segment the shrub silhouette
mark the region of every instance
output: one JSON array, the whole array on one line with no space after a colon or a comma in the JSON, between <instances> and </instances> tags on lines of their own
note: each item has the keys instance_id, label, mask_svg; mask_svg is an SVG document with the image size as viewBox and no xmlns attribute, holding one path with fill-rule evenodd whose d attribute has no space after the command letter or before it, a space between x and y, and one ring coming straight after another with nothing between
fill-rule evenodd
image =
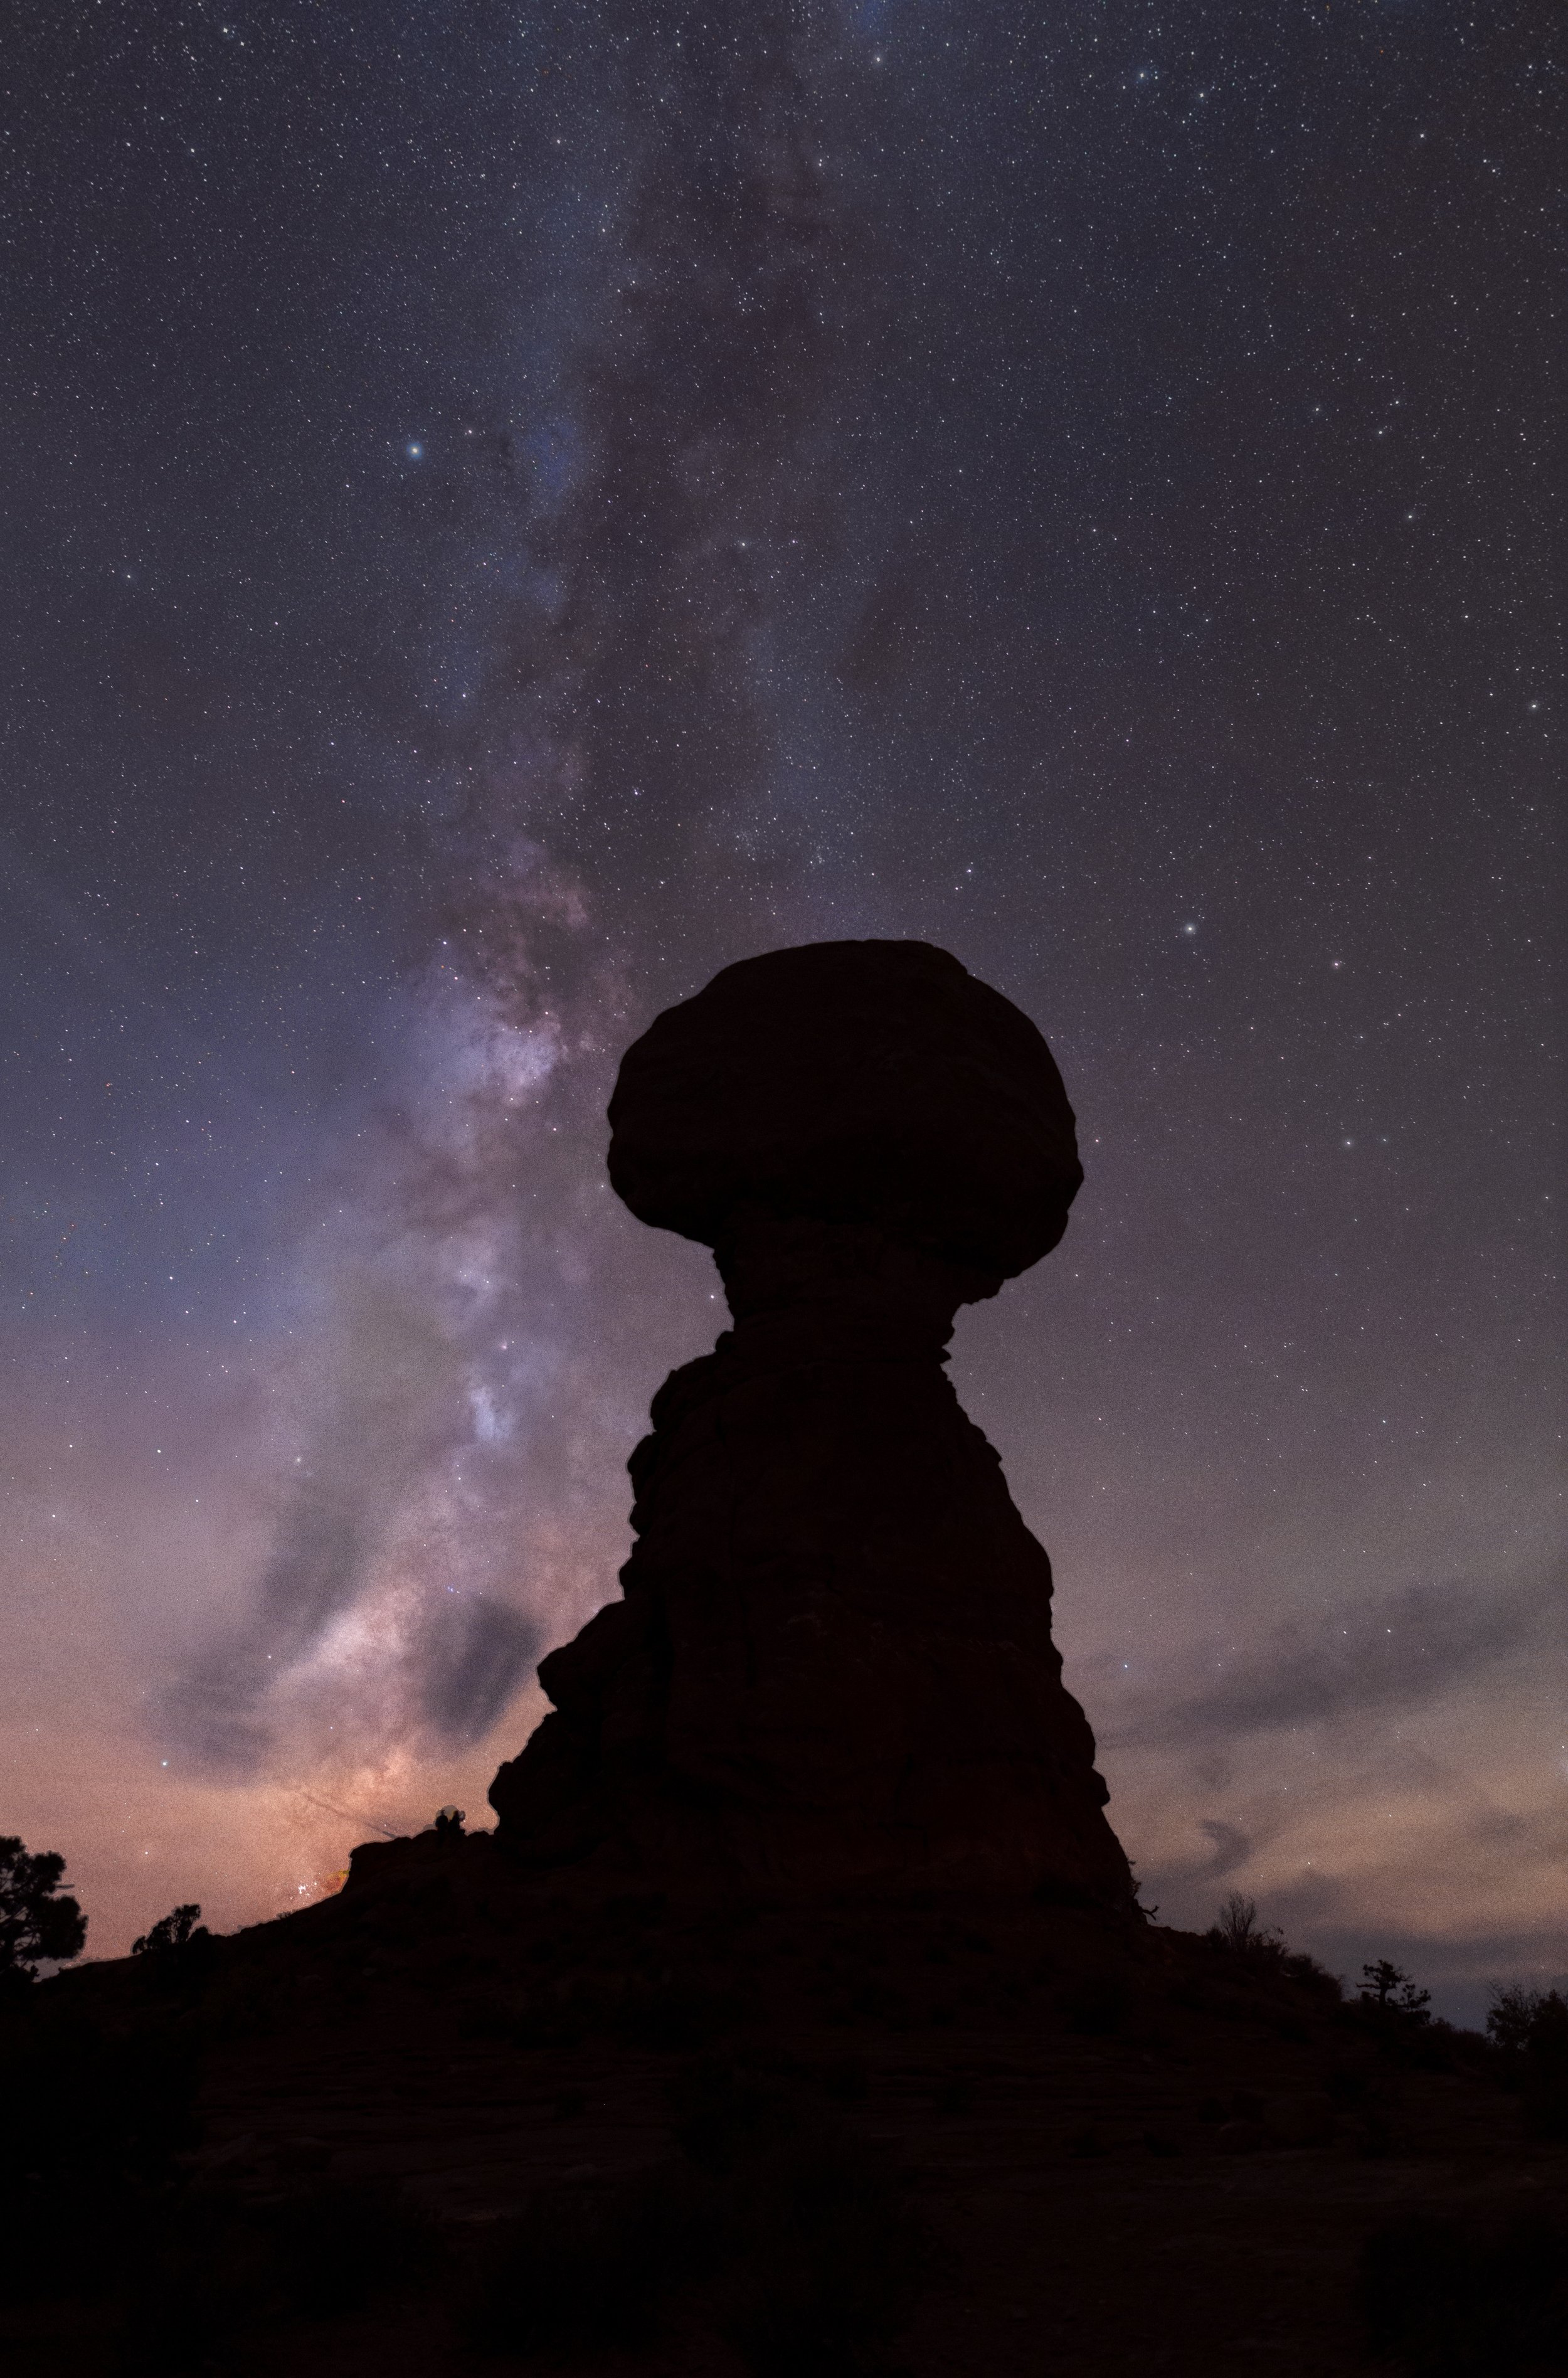
<instances>
[{"instance_id":1,"label":"shrub silhouette","mask_svg":"<svg viewBox=\"0 0 1568 2378\"><path fill-rule=\"evenodd\" d=\"M1491 2001L1486 2019L1486 2032L1494 2044L1510 2056L1525 2051L1539 2012L1549 1996L1561 2000L1560 1993L1545 1991L1516 1982L1493 1985L1490 1995Z\"/></svg>"},{"instance_id":2,"label":"shrub silhouette","mask_svg":"<svg viewBox=\"0 0 1568 2378\"><path fill-rule=\"evenodd\" d=\"M0 1836L0 1979L34 1979L40 1963L66 1963L81 1954L88 1923L76 1898L59 1892L66 1860L58 1853L29 1854L19 1837Z\"/></svg>"},{"instance_id":3,"label":"shrub silhouette","mask_svg":"<svg viewBox=\"0 0 1568 2378\"><path fill-rule=\"evenodd\" d=\"M1557 2141L1568 2140L1568 2005L1560 1993L1551 1990L1543 2000L1526 2045L1526 2112L1527 2126L1536 2135Z\"/></svg>"},{"instance_id":4,"label":"shrub silhouette","mask_svg":"<svg viewBox=\"0 0 1568 2378\"><path fill-rule=\"evenodd\" d=\"M1283 1937L1276 1928L1261 1926L1255 1901L1237 1891L1228 1894L1206 1937L1211 1943L1238 1955L1278 1961L1285 1955Z\"/></svg>"},{"instance_id":5,"label":"shrub silhouette","mask_svg":"<svg viewBox=\"0 0 1568 2378\"><path fill-rule=\"evenodd\" d=\"M1554 2140L1568 2140L1568 2000L1559 1989L1539 1990L1518 1983L1494 1988L1487 2031L1504 2057L1510 2078L1523 2092L1526 2126L1536 2136Z\"/></svg>"},{"instance_id":6,"label":"shrub silhouette","mask_svg":"<svg viewBox=\"0 0 1568 2378\"><path fill-rule=\"evenodd\" d=\"M1290 1951L1279 1928L1260 1924L1256 1901L1239 1892L1229 1893L1204 1937L1211 1949L1245 1964L1253 1974L1279 1974L1326 2003L1337 2005L1343 1995L1342 1983L1308 1953Z\"/></svg>"},{"instance_id":7,"label":"shrub silhouette","mask_svg":"<svg viewBox=\"0 0 1568 2378\"><path fill-rule=\"evenodd\" d=\"M132 1944L132 1955L159 1957L176 1954L195 1941L204 1941L211 1937L207 1928L197 1923L201 1914L200 1904L192 1903L179 1905L155 1923L145 1935L138 1937Z\"/></svg>"}]
</instances>

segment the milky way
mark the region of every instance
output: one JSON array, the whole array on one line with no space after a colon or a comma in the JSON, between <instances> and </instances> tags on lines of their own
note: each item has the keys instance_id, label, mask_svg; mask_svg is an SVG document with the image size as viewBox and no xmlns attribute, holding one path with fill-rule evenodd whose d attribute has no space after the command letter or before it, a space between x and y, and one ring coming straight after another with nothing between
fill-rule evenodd
<instances>
[{"instance_id":1,"label":"milky way","mask_svg":"<svg viewBox=\"0 0 1568 2378\"><path fill-rule=\"evenodd\" d=\"M1167 1916L1201 1922L1233 1884L1332 1963L1393 1951L1466 2011L1490 1974L1561 1972L1568 1806L1550 1264L1560 1079L1550 961L1560 653L1547 549L1548 227L1562 63L1550 10L1434 4L1014 6L244 5L23 9L6 197L5 967L6 1723L6 1830L66 1851L105 1952L181 1898L240 1922L322 1889L354 1839L482 1793L539 1712L533 1662L612 1592L628 1542L625 1462L657 1381L723 1318L706 1256L632 1223L604 1185L603 1109L619 1051L655 1011L749 950L837 934L916 935L950 948L1040 1022L1079 1110L1088 1180L1061 1249L960 1329L954 1374L1056 1564L1067 1672L1100 1734L1117 1825Z\"/></svg>"}]
</instances>

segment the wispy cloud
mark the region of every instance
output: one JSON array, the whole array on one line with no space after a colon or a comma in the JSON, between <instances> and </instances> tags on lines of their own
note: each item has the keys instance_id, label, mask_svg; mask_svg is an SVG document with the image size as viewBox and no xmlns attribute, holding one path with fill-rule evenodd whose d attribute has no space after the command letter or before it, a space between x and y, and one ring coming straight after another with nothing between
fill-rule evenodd
<instances>
[{"instance_id":1,"label":"wispy cloud","mask_svg":"<svg viewBox=\"0 0 1568 2378\"><path fill-rule=\"evenodd\" d=\"M1200 1820L1199 1829L1209 1840L1215 1852L1211 1870L1215 1877L1224 1876L1244 1866L1252 1854L1255 1845L1252 1837L1238 1826L1221 1820Z\"/></svg>"},{"instance_id":2,"label":"wispy cloud","mask_svg":"<svg viewBox=\"0 0 1568 2378\"><path fill-rule=\"evenodd\" d=\"M1314 1619L1291 1618L1239 1654L1211 1652L1203 1656L1211 1675L1200 1683L1191 1663L1164 1692L1125 1702L1104 1734L1107 1744L1209 1746L1249 1733L1294 1727L1421 1705L1536 1645L1560 1658L1568 1634L1568 1580L1560 1567L1546 1575L1499 1581L1469 1580L1406 1587L1382 1598L1333 1606Z\"/></svg>"}]
</instances>

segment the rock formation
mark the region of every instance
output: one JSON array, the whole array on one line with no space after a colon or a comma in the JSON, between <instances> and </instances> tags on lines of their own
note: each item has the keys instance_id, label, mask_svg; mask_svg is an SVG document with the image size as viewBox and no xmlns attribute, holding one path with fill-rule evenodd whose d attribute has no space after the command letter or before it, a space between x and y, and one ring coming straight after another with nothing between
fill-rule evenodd
<instances>
[{"instance_id":1,"label":"rock formation","mask_svg":"<svg viewBox=\"0 0 1568 2378\"><path fill-rule=\"evenodd\" d=\"M1051 1567L1011 1501L995 1452L962 1411L942 1367L958 1304L988 1296L1057 1244L1081 1178L1071 1108L1046 1043L1030 1021L945 953L919 943L856 942L783 950L725 968L700 994L663 1015L626 1055L611 1106L610 1180L635 1215L712 1247L735 1322L711 1354L675 1372L653 1399L652 1430L630 1457L637 1543L613 1603L539 1669L555 1709L491 1786L502 1845L533 1863L581 1862L668 1881L800 1888L874 1885L1028 1891L1124 1908L1131 1898L1127 1862L1105 1818L1089 1724L1064 1687L1049 1627Z\"/></svg>"}]
</instances>

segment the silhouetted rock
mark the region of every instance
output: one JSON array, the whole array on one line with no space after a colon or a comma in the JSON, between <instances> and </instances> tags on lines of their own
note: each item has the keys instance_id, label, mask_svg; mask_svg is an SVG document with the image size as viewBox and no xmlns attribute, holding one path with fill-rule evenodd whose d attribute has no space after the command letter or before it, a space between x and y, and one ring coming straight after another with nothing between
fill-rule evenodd
<instances>
[{"instance_id":1,"label":"silhouetted rock","mask_svg":"<svg viewBox=\"0 0 1568 2378\"><path fill-rule=\"evenodd\" d=\"M610 1179L635 1214L713 1247L736 1324L711 1354L674 1373L653 1399L653 1431L631 1456L637 1546L620 1576L625 1594L540 1666L555 1711L491 1786L502 1845L531 1860L617 1865L664 1878L812 1886L872 1881L1029 1891L1129 1907L1130 1872L1106 1819L1088 1723L1064 1687L1049 1628L1051 1567L1011 1501L995 1452L960 1408L941 1365L958 1304L988 1295L1057 1243L1081 1178L1071 1109L1046 1044L1031 1022L944 953L918 943L862 942L789 949L726 968L696 998L663 1015L626 1056L611 1107Z\"/></svg>"},{"instance_id":2,"label":"silhouetted rock","mask_svg":"<svg viewBox=\"0 0 1568 2378\"><path fill-rule=\"evenodd\" d=\"M739 1217L757 1207L781 1217L873 1225L890 1238L987 1277L990 1292L1057 1244L1082 1178L1071 1108L1047 1044L1032 1022L945 953L917 942L822 943L769 954L724 969L700 994L661 1015L626 1055L610 1108L612 1185L639 1218L724 1252Z\"/></svg>"}]
</instances>

